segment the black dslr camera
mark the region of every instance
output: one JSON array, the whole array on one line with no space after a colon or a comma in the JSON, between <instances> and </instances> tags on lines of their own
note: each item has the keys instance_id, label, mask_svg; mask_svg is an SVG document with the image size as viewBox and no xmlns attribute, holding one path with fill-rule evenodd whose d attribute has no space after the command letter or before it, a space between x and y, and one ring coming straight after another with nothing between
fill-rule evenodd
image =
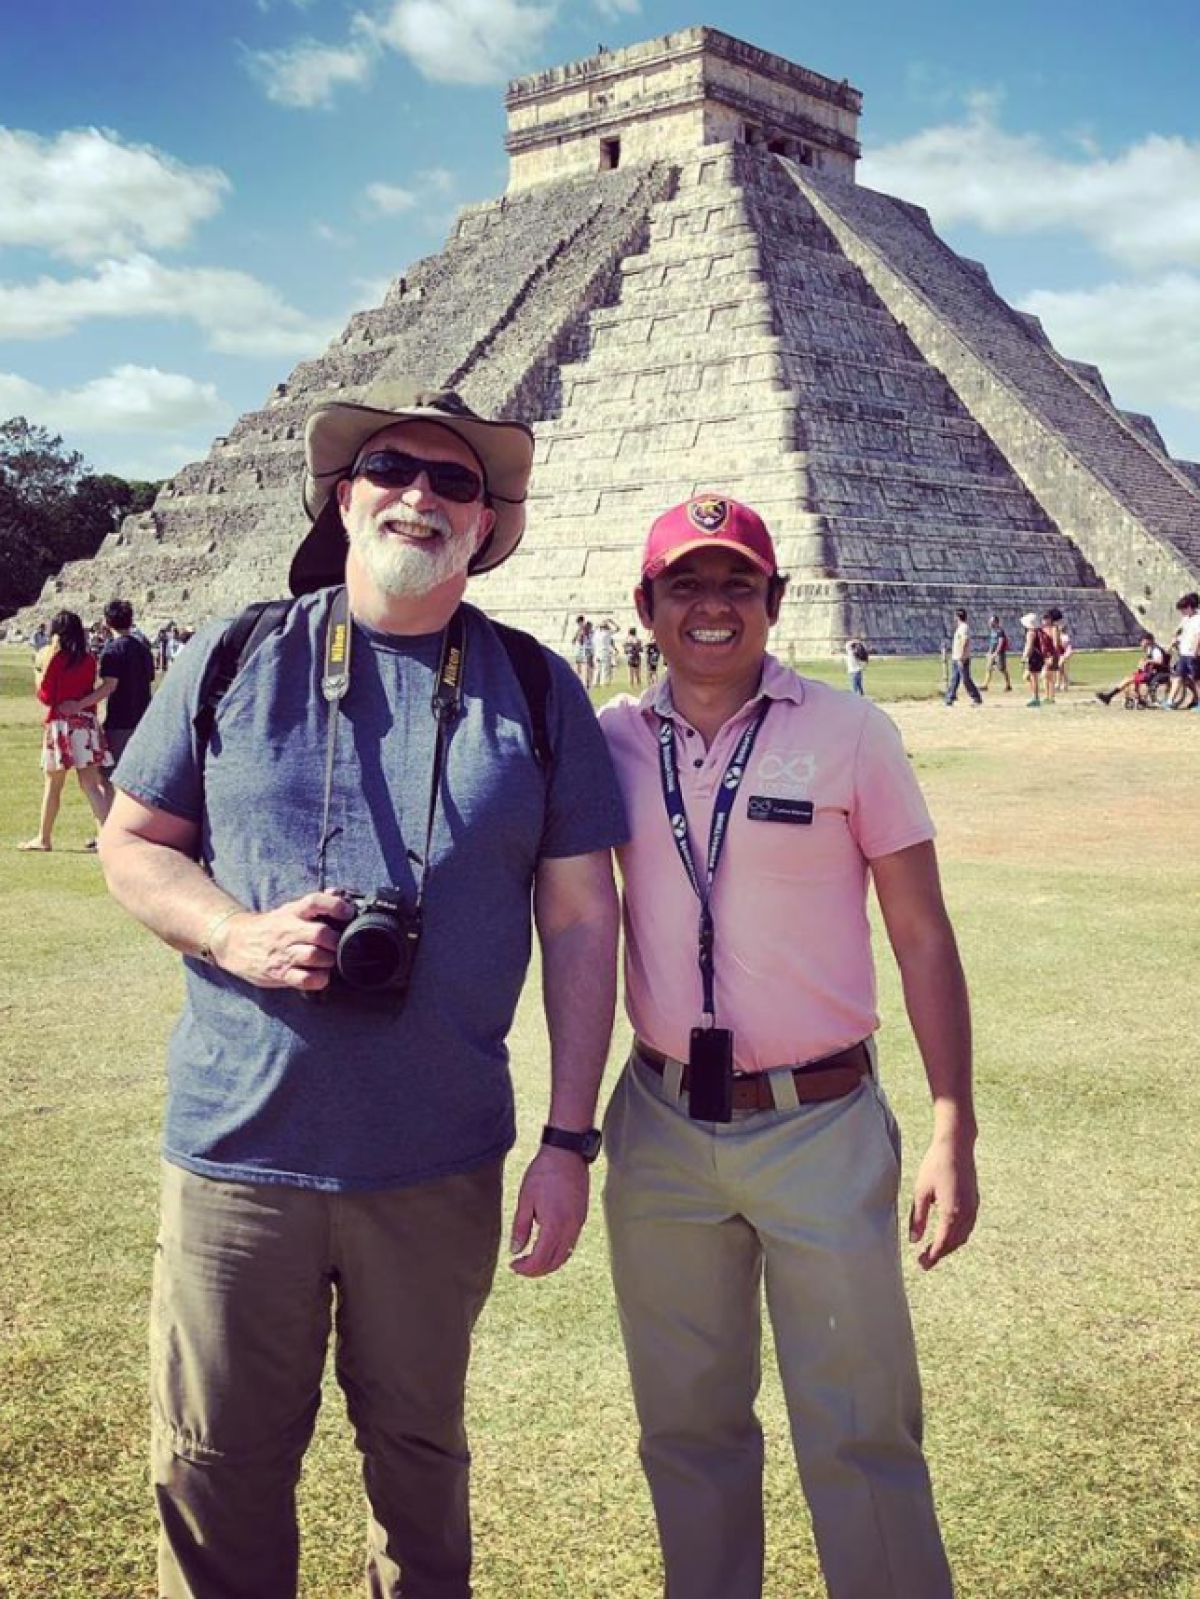
<instances>
[{"instance_id":1,"label":"black dslr camera","mask_svg":"<svg viewBox=\"0 0 1200 1599\"><path fill-rule=\"evenodd\" d=\"M406 902L398 889L386 886L366 895L344 892L342 896L357 912L349 922L335 925L341 929L329 989L344 987L363 993L384 994L401 1004L407 993L421 935L421 911Z\"/></svg>"}]
</instances>

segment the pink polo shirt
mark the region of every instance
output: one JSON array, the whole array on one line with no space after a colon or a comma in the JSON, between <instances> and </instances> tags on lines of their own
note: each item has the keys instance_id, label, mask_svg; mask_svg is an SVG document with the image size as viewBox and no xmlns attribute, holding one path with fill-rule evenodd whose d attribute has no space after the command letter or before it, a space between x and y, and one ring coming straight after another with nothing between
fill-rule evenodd
<instances>
[{"instance_id":1,"label":"pink polo shirt","mask_svg":"<svg viewBox=\"0 0 1200 1599\"><path fill-rule=\"evenodd\" d=\"M662 795L658 749L659 713L672 718L693 858L702 883L714 798L737 740L763 697L772 701L737 795L713 893L717 1022L734 1030L735 1069L748 1073L816 1059L863 1039L879 1027L866 898L869 861L933 838L935 830L893 722L868 700L801 677L767 655L758 695L723 727L706 753L701 736L673 710L669 677L639 699L621 695L599 714L624 798L632 840L617 851L624 887L626 1006L635 1034L662 1053L686 1060L691 1029L701 1021L702 993L697 957L698 903L672 838ZM812 823L750 818L773 808L753 800L811 801Z\"/></svg>"}]
</instances>

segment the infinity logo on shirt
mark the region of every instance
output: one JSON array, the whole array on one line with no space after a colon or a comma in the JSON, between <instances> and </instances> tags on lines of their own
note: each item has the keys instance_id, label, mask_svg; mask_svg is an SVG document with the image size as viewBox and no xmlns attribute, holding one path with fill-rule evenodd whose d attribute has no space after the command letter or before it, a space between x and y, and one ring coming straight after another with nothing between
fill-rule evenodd
<instances>
[{"instance_id":1,"label":"infinity logo on shirt","mask_svg":"<svg viewBox=\"0 0 1200 1599\"><path fill-rule=\"evenodd\" d=\"M758 766L757 778L780 793L798 795L810 790L816 775L816 756L810 752L798 752L787 756L773 752L764 754Z\"/></svg>"}]
</instances>

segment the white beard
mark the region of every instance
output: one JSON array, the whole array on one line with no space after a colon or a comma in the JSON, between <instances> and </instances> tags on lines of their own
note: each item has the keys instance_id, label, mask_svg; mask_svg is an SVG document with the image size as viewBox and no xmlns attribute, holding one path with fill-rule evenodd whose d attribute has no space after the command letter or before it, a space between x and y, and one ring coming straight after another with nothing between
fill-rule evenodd
<instances>
[{"instance_id":1,"label":"white beard","mask_svg":"<svg viewBox=\"0 0 1200 1599\"><path fill-rule=\"evenodd\" d=\"M348 540L366 573L382 592L396 596L422 596L466 570L475 549L478 514L464 533L456 536L446 515L436 508L419 515L402 505L393 505L373 516L364 511L351 509L345 518ZM382 529L389 523L435 529L435 535L422 543L410 542Z\"/></svg>"}]
</instances>

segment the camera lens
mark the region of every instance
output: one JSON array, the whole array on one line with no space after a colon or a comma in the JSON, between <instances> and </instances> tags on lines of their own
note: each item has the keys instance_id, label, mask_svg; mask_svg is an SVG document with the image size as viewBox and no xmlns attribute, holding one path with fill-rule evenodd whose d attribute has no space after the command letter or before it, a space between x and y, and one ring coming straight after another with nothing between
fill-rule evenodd
<instances>
[{"instance_id":1,"label":"camera lens","mask_svg":"<svg viewBox=\"0 0 1200 1599\"><path fill-rule=\"evenodd\" d=\"M410 957L405 938L397 928L393 917L385 913L367 912L357 918L342 936L337 949L337 964L340 975L349 986L359 989L379 989L394 985L399 975L405 971Z\"/></svg>"}]
</instances>

